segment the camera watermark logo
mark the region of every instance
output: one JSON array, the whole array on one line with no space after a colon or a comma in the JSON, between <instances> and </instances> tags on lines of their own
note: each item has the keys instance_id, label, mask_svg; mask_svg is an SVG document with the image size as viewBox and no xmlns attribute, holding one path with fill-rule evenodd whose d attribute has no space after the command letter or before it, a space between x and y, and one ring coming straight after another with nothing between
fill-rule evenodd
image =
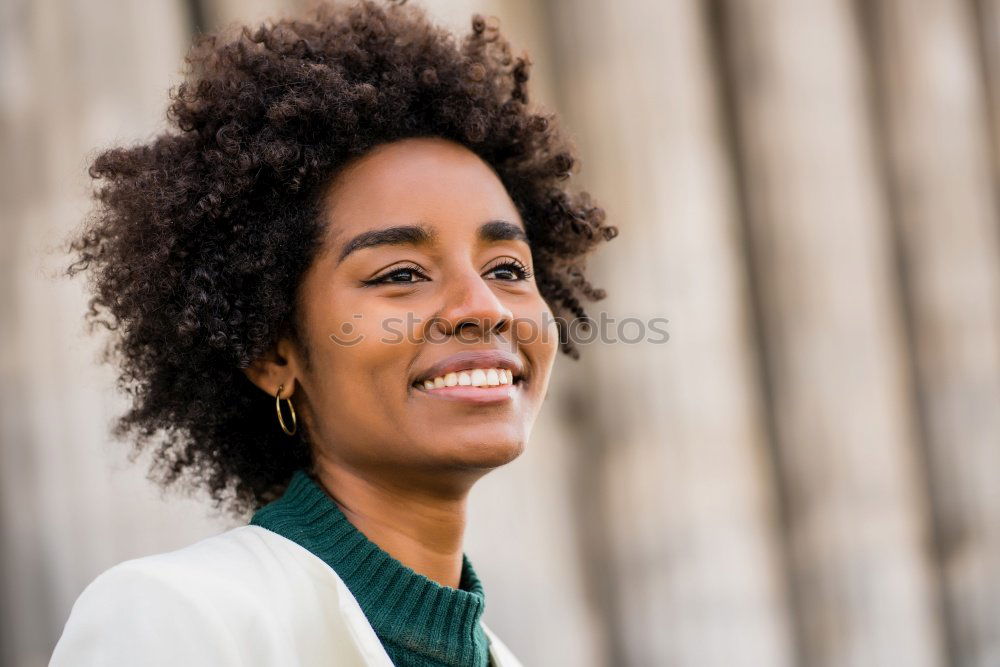
<instances>
[{"instance_id":1,"label":"camera watermark logo","mask_svg":"<svg viewBox=\"0 0 1000 667\"><path fill-rule=\"evenodd\" d=\"M521 344L540 342L546 343L556 338L561 342L572 341L575 345L602 344L664 344L670 339L666 328L667 318L657 317L645 319L636 317L614 318L603 312L597 317L568 319L556 317L546 311L541 318L513 318L504 329ZM342 323L337 331L329 334L329 339L339 345L350 347L357 345L374 335L378 336L377 341L382 344L417 343L442 343L456 338L463 342L482 342L495 336L495 323L466 320L454 333L445 333L450 327L434 326L438 318L421 318L411 313L404 317L392 317L381 320L373 333L363 326L364 315L356 312L351 319Z\"/></svg>"}]
</instances>

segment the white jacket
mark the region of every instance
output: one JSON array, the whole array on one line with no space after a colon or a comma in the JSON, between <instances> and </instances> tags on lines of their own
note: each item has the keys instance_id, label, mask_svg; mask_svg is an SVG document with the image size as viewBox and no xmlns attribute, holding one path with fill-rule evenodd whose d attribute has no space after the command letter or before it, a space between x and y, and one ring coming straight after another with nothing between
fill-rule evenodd
<instances>
[{"instance_id":1,"label":"white jacket","mask_svg":"<svg viewBox=\"0 0 1000 667\"><path fill-rule=\"evenodd\" d=\"M244 525L173 551L124 561L100 573L77 598L50 662L50 667L129 666L237 667L392 666L392 662L352 593L333 568L299 544L260 526ZM490 641L491 664L497 667L523 667L487 625L479 621Z\"/></svg>"}]
</instances>

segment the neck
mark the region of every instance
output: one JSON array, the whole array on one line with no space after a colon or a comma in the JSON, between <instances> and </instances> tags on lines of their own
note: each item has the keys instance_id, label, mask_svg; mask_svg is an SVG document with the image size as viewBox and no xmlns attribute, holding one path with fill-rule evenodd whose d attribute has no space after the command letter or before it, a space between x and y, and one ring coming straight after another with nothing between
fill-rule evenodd
<instances>
[{"instance_id":1,"label":"neck","mask_svg":"<svg viewBox=\"0 0 1000 667\"><path fill-rule=\"evenodd\" d=\"M358 484L363 493L335 487L336 494L350 499L356 521L369 521L369 531L410 562L420 566L420 560L430 558L430 565L422 568L439 580L417 571L372 540L353 523L325 487L315 470L296 469L282 495L256 511L249 523L291 539L321 559L339 575L353 595L395 664L449 667L486 667L489 661L489 642L481 623L486 601L483 586L467 556L460 554L461 566L459 580L442 583L439 579L452 579L452 574L446 571L447 553L438 542L448 545L461 538L460 529L415 530L397 518L412 515L407 499L411 495L398 493L379 476L377 484ZM386 498L397 498L398 505L385 517ZM428 524L426 510L412 514ZM427 538L428 531L437 535L435 539ZM338 482L352 476L333 477Z\"/></svg>"},{"instance_id":2,"label":"neck","mask_svg":"<svg viewBox=\"0 0 1000 667\"><path fill-rule=\"evenodd\" d=\"M466 522L468 487L464 485L446 491L417 483L420 477L406 472L404 481L380 472L378 477L364 475L327 458L316 457L315 476L326 493L338 506L349 521L370 540L408 567L441 585L458 588L462 571L463 541Z\"/></svg>"}]
</instances>

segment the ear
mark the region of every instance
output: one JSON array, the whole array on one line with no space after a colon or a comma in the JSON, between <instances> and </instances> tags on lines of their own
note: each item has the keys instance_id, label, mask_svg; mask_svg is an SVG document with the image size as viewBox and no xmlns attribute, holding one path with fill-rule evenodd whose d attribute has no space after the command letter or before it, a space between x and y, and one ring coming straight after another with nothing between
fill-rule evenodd
<instances>
[{"instance_id":1,"label":"ear","mask_svg":"<svg viewBox=\"0 0 1000 667\"><path fill-rule=\"evenodd\" d=\"M277 342L268 352L254 360L243 372L251 382L273 398L281 386L281 398L289 398L295 391L299 365L297 361L298 357L293 344L288 338L283 336Z\"/></svg>"}]
</instances>

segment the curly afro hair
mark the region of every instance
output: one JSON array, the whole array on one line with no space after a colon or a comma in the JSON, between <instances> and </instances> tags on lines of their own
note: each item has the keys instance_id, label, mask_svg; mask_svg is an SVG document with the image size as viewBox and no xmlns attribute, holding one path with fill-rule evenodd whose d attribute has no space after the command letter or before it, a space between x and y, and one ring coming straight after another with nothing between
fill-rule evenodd
<instances>
[{"instance_id":1,"label":"curly afro hair","mask_svg":"<svg viewBox=\"0 0 1000 667\"><path fill-rule=\"evenodd\" d=\"M69 240L69 277L87 270L93 295L85 318L91 332L98 323L112 332L101 359L119 366L118 387L132 398L131 408L114 422L112 435L136 440L131 457L155 445L150 477L166 488L181 480L191 489L206 489L215 505L239 517L280 496L295 469L312 464L308 441L283 435L274 416L274 401L252 384L242 371L286 333L301 341L295 310L297 288L321 241L320 193L342 166L381 143L419 135L449 138L471 149L496 171L526 223L539 290L558 320L561 349L576 359L579 353L566 333L573 320L589 321L579 299L599 300L606 295L584 278L585 257L600 243L618 234L586 192L570 193L563 187L577 161L572 144L558 128L554 114L529 108L527 84L531 62L527 54L513 58L494 17L473 16L470 33L460 39L430 22L423 10L412 5L361 0L349 5L321 5L306 18L274 20L224 38L221 33L197 36L187 56L184 82L170 90L169 129L146 144L105 149L90 164L96 207Z\"/></svg>"}]
</instances>

